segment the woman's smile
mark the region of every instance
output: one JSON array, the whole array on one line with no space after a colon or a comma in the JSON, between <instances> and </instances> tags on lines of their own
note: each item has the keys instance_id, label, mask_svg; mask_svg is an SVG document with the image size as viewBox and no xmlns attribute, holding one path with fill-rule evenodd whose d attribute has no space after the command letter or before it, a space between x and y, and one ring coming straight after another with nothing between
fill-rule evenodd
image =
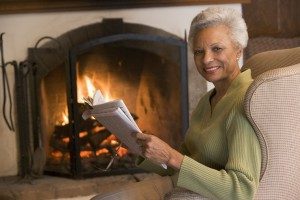
<instances>
[{"instance_id":1,"label":"woman's smile","mask_svg":"<svg viewBox=\"0 0 300 200\"><path fill-rule=\"evenodd\" d=\"M208 66L210 67L205 67L204 70L207 74L212 74L217 72L221 67L222 66Z\"/></svg>"}]
</instances>

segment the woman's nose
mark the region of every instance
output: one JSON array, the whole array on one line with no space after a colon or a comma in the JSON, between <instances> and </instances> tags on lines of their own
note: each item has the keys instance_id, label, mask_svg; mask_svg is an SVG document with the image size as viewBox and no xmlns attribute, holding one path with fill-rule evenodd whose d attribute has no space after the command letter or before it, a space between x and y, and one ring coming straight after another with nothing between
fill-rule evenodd
<instances>
[{"instance_id":1,"label":"woman's nose","mask_svg":"<svg viewBox=\"0 0 300 200\"><path fill-rule=\"evenodd\" d=\"M203 58L203 62L204 64L208 64L210 62L214 60L213 54L212 53L208 51L209 52L205 52Z\"/></svg>"}]
</instances>

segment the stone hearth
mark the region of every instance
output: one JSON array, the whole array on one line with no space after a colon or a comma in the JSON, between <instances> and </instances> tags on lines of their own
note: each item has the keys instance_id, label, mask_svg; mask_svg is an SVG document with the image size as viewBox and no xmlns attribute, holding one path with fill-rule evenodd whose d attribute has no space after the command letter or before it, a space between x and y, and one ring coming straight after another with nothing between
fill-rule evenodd
<instances>
[{"instance_id":1,"label":"stone hearth","mask_svg":"<svg viewBox=\"0 0 300 200\"><path fill-rule=\"evenodd\" d=\"M90 196L103 193L112 187L119 187L125 184L132 182L138 182L142 180L152 178L159 175L149 173L140 173L136 174L130 174L115 176L108 176L77 180L60 177L44 176L42 178L31 180L20 179L19 177L6 177L0 178L0 200L43 200L52 199L71 198L83 196Z\"/></svg>"}]
</instances>

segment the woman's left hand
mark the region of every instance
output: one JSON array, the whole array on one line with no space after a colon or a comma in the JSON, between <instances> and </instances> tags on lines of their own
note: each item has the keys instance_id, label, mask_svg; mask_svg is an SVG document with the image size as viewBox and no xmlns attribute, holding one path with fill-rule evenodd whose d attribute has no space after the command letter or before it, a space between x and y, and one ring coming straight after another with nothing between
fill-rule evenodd
<instances>
[{"instance_id":1,"label":"woman's left hand","mask_svg":"<svg viewBox=\"0 0 300 200\"><path fill-rule=\"evenodd\" d=\"M147 158L157 163L162 164L166 164L176 169L179 169L183 159L183 155L168 145L168 144L157 137L153 135L142 133L136 133L136 137L138 142L141 146L142 147L143 155Z\"/></svg>"}]
</instances>

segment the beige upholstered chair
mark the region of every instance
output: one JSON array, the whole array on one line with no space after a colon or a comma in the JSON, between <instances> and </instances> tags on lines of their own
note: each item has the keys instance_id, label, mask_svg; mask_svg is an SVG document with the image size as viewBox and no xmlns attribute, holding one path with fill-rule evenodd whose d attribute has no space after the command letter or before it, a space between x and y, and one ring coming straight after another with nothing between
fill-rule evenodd
<instances>
[{"instance_id":1,"label":"beige upholstered chair","mask_svg":"<svg viewBox=\"0 0 300 200\"><path fill-rule=\"evenodd\" d=\"M262 150L262 165L261 180L258 192L255 199L264 200L268 200L284 199L293 200L300 199L300 47L290 49L269 51L257 54L250 58L245 64L241 70L251 68L254 81L248 90L245 99L245 111L247 116L255 130L260 142Z\"/></svg>"}]
</instances>

